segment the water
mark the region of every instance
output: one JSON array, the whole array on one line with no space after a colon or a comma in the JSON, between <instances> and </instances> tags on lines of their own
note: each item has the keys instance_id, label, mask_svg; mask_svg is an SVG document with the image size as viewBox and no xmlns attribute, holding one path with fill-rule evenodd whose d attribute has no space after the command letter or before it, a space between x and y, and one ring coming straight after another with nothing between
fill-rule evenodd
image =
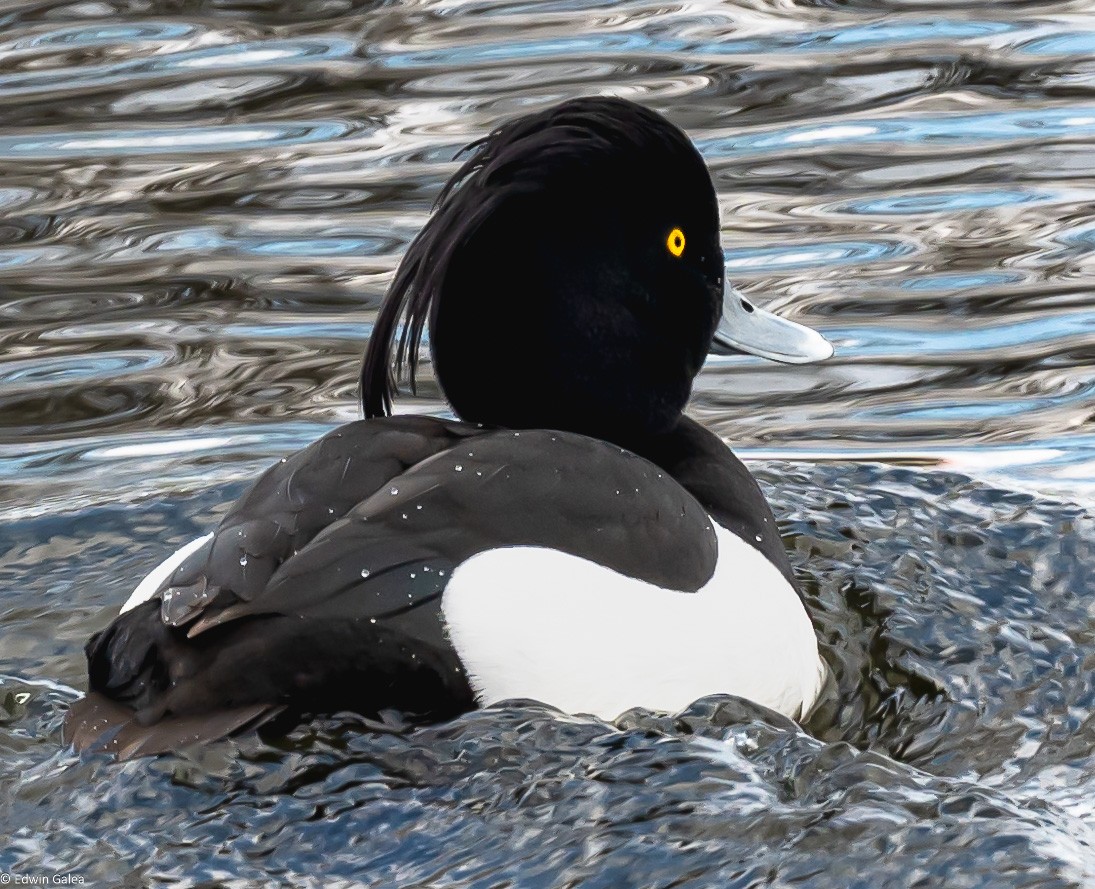
<instances>
[{"instance_id":1,"label":"water","mask_svg":"<svg viewBox=\"0 0 1095 889\"><path fill-rule=\"evenodd\" d=\"M0 2L0 837L0 873L81 875L90 885L647 886L1095 886L1094 438L1095 322L1089 283L1095 257L1095 16L1086 2L984 3L755 0L733 3L460 2L456 0L166 3ZM599 91L641 99L686 127L709 160L721 195L727 266L750 297L823 329L839 350L825 366L786 369L745 358L712 358L698 382L693 412L746 455L772 501L836 680L826 706L802 729L728 698L704 700L677 718L634 712L611 724L523 704L416 731L331 720L280 739L249 738L122 767L61 748L58 725L85 678L81 647L164 552L205 531L259 468L354 415L358 358L391 272L453 166L452 153L503 119L571 96ZM407 410L443 410L430 380Z\"/></svg>"}]
</instances>

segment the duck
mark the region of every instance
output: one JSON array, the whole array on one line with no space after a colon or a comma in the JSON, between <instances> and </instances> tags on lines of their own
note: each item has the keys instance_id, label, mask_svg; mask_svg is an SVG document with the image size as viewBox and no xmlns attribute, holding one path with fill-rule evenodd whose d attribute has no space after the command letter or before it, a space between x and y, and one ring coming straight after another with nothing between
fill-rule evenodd
<instances>
[{"instance_id":1,"label":"duck","mask_svg":"<svg viewBox=\"0 0 1095 889\"><path fill-rule=\"evenodd\" d=\"M521 698L610 720L635 706L674 713L707 694L731 694L800 720L815 706L826 675L816 636L772 512L757 482L722 439L685 414L694 380L711 352L744 353L793 365L825 360L834 349L819 332L753 306L729 281L724 265L716 188L701 154L683 131L656 111L622 98L585 97L512 119L471 145L398 267L369 337L361 369L362 419L341 426L263 472L213 530L172 554L140 582L118 616L87 642L88 692L68 712L64 737L79 750L105 751L125 760L272 724L345 711L435 723L481 707ZM452 415L436 417L393 412L400 379L414 386L424 344Z\"/></svg>"}]
</instances>

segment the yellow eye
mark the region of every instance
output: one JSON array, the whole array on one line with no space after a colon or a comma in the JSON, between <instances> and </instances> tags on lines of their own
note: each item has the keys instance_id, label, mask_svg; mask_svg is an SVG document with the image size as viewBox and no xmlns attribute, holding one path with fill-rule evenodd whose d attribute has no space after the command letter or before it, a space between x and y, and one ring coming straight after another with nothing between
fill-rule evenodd
<instances>
[{"instance_id":1,"label":"yellow eye","mask_svg":"<svg viewBox=\"0 0 1095 889\"><path fill-rule=\"evenodd\" d=\"M679 258L683 254L685 246L685 237L680 228L674 228L669 234L666 241L666 245L670 253Z\"/></svg>"}]
</instances>

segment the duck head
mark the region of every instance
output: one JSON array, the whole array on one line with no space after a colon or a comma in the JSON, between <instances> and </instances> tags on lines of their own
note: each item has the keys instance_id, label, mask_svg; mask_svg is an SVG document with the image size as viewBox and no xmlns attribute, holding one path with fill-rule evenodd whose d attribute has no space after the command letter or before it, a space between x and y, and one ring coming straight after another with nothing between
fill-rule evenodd
<instances>
[{"instance_id":1,"label":"duck head","mask_svg":"<svg viewBox=\"0 0 1095 889\"><path fill-rule=\"evenodd\" d=\"M457 415L468 421L510 428L556 428L618 441L672 429L689 398L692 384L714 342L723 351L744 351L787 362L820 361L833 351L820 334L751 306L725 280L716 195L706 164L683 132L657 113L626 100L585 97L509 122L469 148L470 156L442 191L435 213L409 247L380 313L366 353L362 374L362 398L366 417L389 413L395 385L391 367L410 365L412 379L425 324L438 382Z\"/></svg>"}]
</instances>

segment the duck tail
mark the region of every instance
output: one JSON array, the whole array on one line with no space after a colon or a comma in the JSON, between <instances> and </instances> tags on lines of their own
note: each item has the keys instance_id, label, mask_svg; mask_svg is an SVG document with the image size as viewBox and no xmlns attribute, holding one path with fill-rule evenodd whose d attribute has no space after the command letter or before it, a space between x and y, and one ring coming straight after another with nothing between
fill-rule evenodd
<instances>
[{"instance_id":1,"label":"duck tail","mask_svg":"<svg viewBox=\"0 0 1095 889\"><path fill-rule=\"evenodd\" d=\"M163 711L162 696L171 684L168 660L178 656L185 645L185 631L163 624L159 617L159 601L149 601L120 616L109 627L91 637L85 649L88 662L90 692L70 708L63 727L63 740L80 752L88 750L113 754L120 760L172 751L191 744L217 740L239 731L257 727L280 713L284 707L270 702L254 702L201 713L176 714Z\"/></svg>"},{"instance_id":2,"label":"duck tail","mask_svg":"<svg viewBox=\"0 0 1095 889\"><path fill-rule=\"evenodd\" d=\"M136 711L124 704L114 700L99 692L92 691L70 707L63 728L63 740L80 752L106 753L115 756L118 761L176 751L186 746L218 740L240 732L257 728L278 715L284 707L267 704L255 704L194 715L169 715L150 725L143 725Z\"/></svg>"}]
</instances>

